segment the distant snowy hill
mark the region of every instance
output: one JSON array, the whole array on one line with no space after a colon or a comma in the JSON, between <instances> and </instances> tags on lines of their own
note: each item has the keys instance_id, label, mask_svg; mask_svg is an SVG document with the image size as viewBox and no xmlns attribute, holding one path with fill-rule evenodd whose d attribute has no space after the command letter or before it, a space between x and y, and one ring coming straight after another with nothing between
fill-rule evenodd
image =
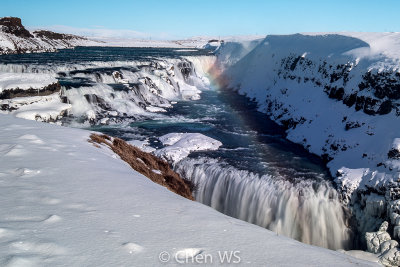
<instances>
[{"instance_id":1,"label":"distant snowy hill","mask_svg":"<svg viewBox=\"0 0 400 267\"><path fill-rule=\"evenodd\" d=\"M264 36L253 35L251 36L198 36L185 39L175 40L163 40L141 39L120 38L104 37L88 37L89 40L92 40L97 42L96 46L115 47L151 47L174 48L202 48L214 50L218 48L222 44L225 42L241 42L257 40L262 40Z\"/></svg>"},{"instance_id":2,"label":"distant snowy hill","mask_svg":"<svg viewBox=\"0 0 400 267\"><path fill-rule=\"evenodd\" d=\"M263 36L225 36L221 37L209 36L199 36L186 39L176 40L162 40L142 39L124 38L102 37L96 36L86 37L63 33L58 33L48 30L35 30L29 31L23 26L20 18L11 17L0 18L0 54L30 53L35 52L53 52L58 49L71 48L78 46L91 46L114 47L139 47L182 48L202 48L215 49L225 42L237 42L247 40L263 39Z\"/></svg>"},{"instance_id":3,"label":"distant snowy hill","mask_svg":"<svg viewBox=\"0 0 400 267\"><path fill-rule=\"evenodd\" d=\"M33 52L52 52L57 49L70 48L78 46L94 45L99 43L86 38L69 34L61 34L44 30L40 30L32 32L28 31L22 24L20 18L12 17L0 18L0 54L30 53Z\"/></svg>"}]
</instances>

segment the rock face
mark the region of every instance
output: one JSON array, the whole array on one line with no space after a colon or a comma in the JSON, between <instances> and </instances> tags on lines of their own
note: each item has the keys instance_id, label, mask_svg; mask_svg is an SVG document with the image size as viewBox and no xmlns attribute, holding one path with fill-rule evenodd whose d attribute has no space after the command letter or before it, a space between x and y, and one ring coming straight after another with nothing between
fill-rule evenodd
<instances>
[{"instance_id":1,"label":"rock face","mask_svg":"<svg viewBox=\"0 0 400 267\"><path fill-rule=\"evenodd\" d=\"M23 26L20 18L12 17L0 18L0 54L17 54L31 52L52 52L58 49L69 48L80 45L95 45L95 42L82 37L69 34L62 34L44 30L39 30L32 33L30 32Z\"/></svg>"},{"instance_id":2,"label":"rock face","mask_svg":"<svg viewBox=\"0 0 400 267\"><path fill-rule=\"evenodd\" d=\"M35 31L33 32L36 37L43 38L47 38L53 40L70 40L74 38L78 38L85 39L83 38L75 35L67 34L62 34L50 31L44 30L38 30L40 31Z\"/></svg>"},{"instance_id":3,"label":"rock face","mask_svg":"<svg viewBox=\"0 0 400 267\"><path fill-rule=\"evenodd\" d=\"M245 45L227 43L221 46L217 53L221 68L218 72L222 86L247 96L257 102L259 111L266 113L270 118L286 128L288 139L303 146L311 152L320 156L325 160L342 196L343 203L348 205L353 211L355 224L361 236L373 231L385 220L390 221L389 231L393 238L399 238L400 231L400 210L395 208L398 197L385 197L390 188L400 188L400 126L399 122L400 110L400 73L399 69L400 57L400 46L397 41L400 34L367 34L361 38L355 34L341 35L322 34L308 35L268 36L256 46L248 49ZM369 249L380 253L380 245L391 239L388 233L367 234L370 241ZM381 51L378 43L382 44L384 38L387 49ZM365 246L365 240L360 240L360 246ZM383 245L385 249L393 243ZM354 53L361 50L366 53Z\"/></svg>"},{"instance_id":4,"label":"rock face","mask_svg":"<svg viewBox=\"0 0 400 267\"><path fill-rule=\"evenodd\" d=\"M5 18L0 18L0 24L2 27L3 32L15 35L16 36L26 38L32 38L34 37L29 31L25 29L21 22L21 18L11 17L3 17Z\"/></svg>"},{"instance_id":5,"label":"rock face","mask_svg":"<svg viewBox=\"0 0 400 267\"><path fill-rule=\"evenodd\" d=\"M23 89L17 88L10 90L5 90L2 92L0 92L0 100L5 99L11 99L17 97L22 97L41 96L45 96L53 94L57 92L60 92L61 88L60 84L57 82L41 87L43 88L37 88Z\"/></svg>"}]
</instances>

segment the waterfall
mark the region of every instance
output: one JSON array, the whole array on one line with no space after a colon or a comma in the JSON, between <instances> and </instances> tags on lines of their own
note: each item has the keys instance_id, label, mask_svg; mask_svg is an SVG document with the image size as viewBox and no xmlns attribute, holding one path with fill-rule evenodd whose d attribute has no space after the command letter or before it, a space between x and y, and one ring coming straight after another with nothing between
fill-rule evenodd
<instances>
[{"instance_id":1,"label":"waterfall","mask_svg":"<svg viewBox=\"0 0 400 267\"><path fill-rule=\"evenodd\" d=\"M196 200L213 208L225 214L260 226L271 230L279 234L296 239L302 242L331 249L347 249L350 245L351 231L346 225L345 209L340 202L337 192L327 181L315 181L305 180L292 183L282 178L265 175L261 176L247 171L239 170L233 167L213 159L199 158L201 159L187 159L180 162L175 166L176 171L196 184L198 188L195 194Z\"/></svg>"}]
</instances>

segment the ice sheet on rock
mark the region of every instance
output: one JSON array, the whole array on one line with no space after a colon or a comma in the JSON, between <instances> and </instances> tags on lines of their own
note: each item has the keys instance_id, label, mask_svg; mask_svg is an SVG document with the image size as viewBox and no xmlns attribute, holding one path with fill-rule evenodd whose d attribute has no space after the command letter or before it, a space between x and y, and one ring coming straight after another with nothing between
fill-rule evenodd
<instances>
[{"instance_id":1,"label":"ice sheet on rock","mask_svg":"<svg viewBox=\"0 0 400 267\"><path fill-rule=\"evenodd\" d=\"M223 144L219 141L199 133L170 133L160 137L159 139L166 147L156 150L154 154L167 160L171 162L175 163L179 161L188 156L191 152L195 151L210 150L216 150Z\"/></svg>"},{"instance_id":2,"label":"ice sheet on rock","mask_svg":"<svg viewBox=\"0 0 400 267\"><path fill-rule=\"evenodd\" d=\"M59 94L56 93L51 95L45 96L23 97L10 99L0 100L0 105L6 105L10 108L12 108L11 114L19 118L22 118L30 120L35 120L48 122L57 120L58 117L65 113L71 108L70 104L61 103ZM7 113L4 111L0 111L0 112Z\"/></svg>"}]
</instances>

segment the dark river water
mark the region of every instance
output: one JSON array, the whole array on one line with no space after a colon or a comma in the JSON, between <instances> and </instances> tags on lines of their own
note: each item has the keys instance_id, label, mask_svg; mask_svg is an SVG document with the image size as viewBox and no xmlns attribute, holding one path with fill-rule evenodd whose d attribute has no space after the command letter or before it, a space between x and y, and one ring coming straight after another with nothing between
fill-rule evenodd
<instances>
[{"instance_id":1,"label":"dark river water","mask_svg":"<svg viewBox=\"0 0 400 267\"><path fill-rule=\"evenodd\" d=\"M196 200L230 216L244 220L307 243L333 249L351 248L351 232L347 227L346 216L336 191L330 182L331 178L321 159L307 152L300 146L286 140L284 130L264 114L257 111L256 104L244 97L230 91L212 87L202 92L200 101L180 101L160 117L133 122L127 125L98 126L91 129L128 140L133 139L147 140L154 148L162 147L157 138L165 134L177 132L200 133L221 141L223 145L216 151L195 152L175 165L175 169L184 177L193 181L199 187L195 193Z\"/></svg>"},{"instance_id":2,"label":"dark river water","mask_svg":"<svg viewBox=\"0 0 400 267\"><path fill-rule=\"evenodd\" d=\"M228 90L222 90L211 87L208 91L203 91L200 100L194 101L182 101L177 103L164 114L157 118L133 122L128 125L100 126L91 127L93 129L128 140L133 138L137 139L148 140L151 145L156 148L160 147L157 137L173 132L201 133L220 141L224 144L218 151L194 152L189 156L193 158L202 157L214 158L225 162L239 169L250 171L261 175L268 174L284 177L288 179L320 179L329 180L330 176L319 157L310 154L298 145L286 140L284 130L264 114L257 111L256 103L249 101L246 97L233 93Z\"/></svg>"}]
</instances>

